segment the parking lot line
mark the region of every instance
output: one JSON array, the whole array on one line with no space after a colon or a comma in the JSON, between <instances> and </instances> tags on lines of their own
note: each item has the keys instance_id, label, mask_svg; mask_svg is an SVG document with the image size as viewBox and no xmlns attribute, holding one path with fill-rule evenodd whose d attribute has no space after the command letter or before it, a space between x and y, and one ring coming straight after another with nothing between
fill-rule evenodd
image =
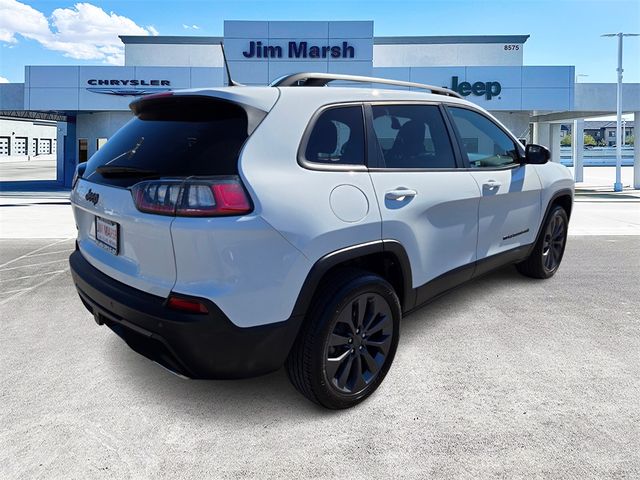
<instances>
[{"instance_id":1,"label":"parking lot line","mask_svg":"<svg viewBox=\"0 0 640 480\"><path fill-rule=\"evenodd\" d=\"M66 258L62 258L64 259L60 259L52 261L38 263L12 267L6 268L0 268L0 272L19 269L24 268L41 266L56 263L69 260Z\"/></svg>"},{"instance_id":2,"label":"parking lot line","mask_svg":"<svg viewBox=\"0 0 640 480\"><path fill-rule=\"evenodd\" d=\"M5 291L0 291L0 294L10 294L22 292L31 288L29 286L28 288L24 288L20 289Z\"/></svg>"},{"instance_id":3,"label":"parking lot line","mask_svg":"<svg viewBox=\"0 0 640 480\"><path fill-rule=\"evenodd\" d=\"M31 254L30 253L29 258L41 256L50 255L61 253L70 253L70 250L68 249L64 249L66 250L58 250L50 252L44 252L35 254Z\"/></svg>"},{"instance_id":4,"label":"parking lot line","mask_svg":"<svg viewBox=\"0 0 640 480\"><path fill-rule=\"evenodd\" d=\"M0 264L0 268L4 267L17 261L30 256L35 253L39 252L45 249L63 242L70 240L66 238L65 239L61 239L49 244L34 250L28 253L11 260L1 265Z\"/></svg>"},{"instance_id":5,"label":"parking lot line","mask_svg":"<svg viewBox=\"0 0 640 480\"><path fill-rule=\"evenodd\" d=\"M50 276L44 280L31 287L18 291L11 296L1 301L0 302L0 306L4 305L10 301L15 299L21 296L30 291L36 290L37 289L53 280L64 273L68 271L68 267L58 273Z\"/></svg>"},{"instance_id":6,"label":"parking lot line","mask_svg":"<svg viewBox=\"0 0 640 480\"><path fill-rule=\"evenodd\" d=\"M58 270L50 272L38 273L39 274L30 275L14 278L0 279L0 283L4 282L22 280L36 277L40 277L46 275L50 275L63 272L67 270L62 269L64 270ZM1 293L9 293L7 292L0 292Z\"/></svg>"}]
</instances>

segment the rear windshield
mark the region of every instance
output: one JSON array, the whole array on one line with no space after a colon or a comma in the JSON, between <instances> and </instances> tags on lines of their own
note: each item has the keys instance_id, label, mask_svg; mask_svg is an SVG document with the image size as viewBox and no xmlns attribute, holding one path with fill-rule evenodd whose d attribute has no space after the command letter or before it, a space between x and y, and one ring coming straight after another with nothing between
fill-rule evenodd
<instances>
[{"instance_id":1,"label":"rear windshield","mask_svg":"<svg viewBox=\"0 0 640 480\"><path fill-rule=\"evenodd\" d=\"M248 135L248 123L246 111L239 105L225 101L200 97L179 97L175 96L141 103L136 109L137 115L123 127L89 159L83 178L92 182L123 187L128 187L144 179L170 177L225 175L238 174L237 162L239 153Z\"/></svg>"}]
</instances>

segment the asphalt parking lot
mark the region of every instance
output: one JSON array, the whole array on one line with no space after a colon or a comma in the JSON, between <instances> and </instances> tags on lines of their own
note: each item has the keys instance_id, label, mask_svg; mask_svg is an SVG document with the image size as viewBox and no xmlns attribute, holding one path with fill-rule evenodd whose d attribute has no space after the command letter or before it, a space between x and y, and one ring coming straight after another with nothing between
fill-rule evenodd
<instances>
[{"instance_id":1,"label":"asphalt parking lot","mask_svg":"<svg viewBox=\"0 0 640 480\"><path fill-rule=\"evenodd\" d=\"M640 236L571 236L561 271L550 281L527 280L510 267L467 284L404 319L398 356L382 387L368 401L349 411L330 412L311 405L290 386L284 372L244 381L196 381L180 379L133 352L108 329L96 325L75 294L66 261L74 240L30 239L0 239L0 363L3 372L0 381L0 478L286 478L320 477L423 478L638 478L640 471Z\"/></svg>"}]
</instances>

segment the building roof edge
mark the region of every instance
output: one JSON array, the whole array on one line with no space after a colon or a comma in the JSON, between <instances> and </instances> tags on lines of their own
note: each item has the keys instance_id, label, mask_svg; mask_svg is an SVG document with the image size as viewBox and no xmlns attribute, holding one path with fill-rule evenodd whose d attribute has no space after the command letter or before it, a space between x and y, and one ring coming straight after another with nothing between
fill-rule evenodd
<instances>
[{"instance_id":1,"label":"building roof edge","mask_svg":"<svg viewBox=\"0 0 640 480\"><path fill-rule=\"evenodd\" d=\"M373 44L378 45L426 44L474 44L505 43L524 44L530 36L528 35L452 35L450 36L393 36L373 37ZM197 44L214 45L224 41L224 36L146 36L120 35L119 37L124 44Z\"/></svg>"}]
</instances>

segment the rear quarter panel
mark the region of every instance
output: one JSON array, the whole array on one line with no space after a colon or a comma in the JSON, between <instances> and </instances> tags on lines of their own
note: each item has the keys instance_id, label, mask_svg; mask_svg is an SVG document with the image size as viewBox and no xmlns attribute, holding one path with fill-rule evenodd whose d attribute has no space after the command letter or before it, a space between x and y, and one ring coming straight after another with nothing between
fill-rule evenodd
<instances>
[{"instance_id":1,"label":"rear quarter panel","mask_svg":"<svg viewBox=\"0 0 640 480\"><path fill-rule=\"evenodd\" d=\"M289 87L263 122L254 133L242 153L240 163L240 172L255 204L255 211L279 232L312 263L328 253L346 247L381 239L381 220L371 180L367 171L351 172L310 170L299 165L297 160L298 150L304 132L313 114L324 104L354 101L354 95L347 92L327 95L328 87ZM331 192L342 185L350 185L361 192L351 189L363 204L363 215L355 221L343 221L334 212L330 203Z\"/></svg>"},{"instance_id":2,"label":"rear quarter panel","mask_svg":"<svg viewBox=\"0 0 640 480\"><path fill-rule=\"evenodd\" d=\"M251 214L246 216L236 217L194 218L177 217L171 226L171 234L175 248L176 274L175 292L211 299L237 327L248 327L285 321L290 317L297 292L292 286L302 284L311 266L304 256L258 215Z\"/></svg>"}]
</instances>

